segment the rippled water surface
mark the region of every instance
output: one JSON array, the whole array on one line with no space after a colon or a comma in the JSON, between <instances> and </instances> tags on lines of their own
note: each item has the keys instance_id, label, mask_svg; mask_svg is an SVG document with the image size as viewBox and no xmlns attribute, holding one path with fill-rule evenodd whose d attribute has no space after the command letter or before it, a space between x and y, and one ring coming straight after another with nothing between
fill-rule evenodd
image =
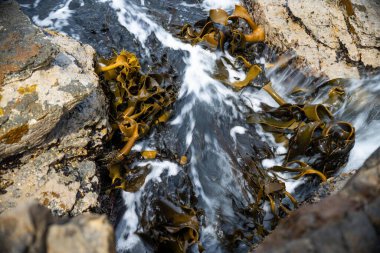
<instances>
[{"instance_id":1,"label":"rippled water surface","mask_svg":"<svg viewBox=\"0 0 380 253\"><path fill-rule=\"evenodd\" d=\"M128 166L133 167L143 167L149 164L151 169L142 187L136 192L122 192L126 210L116 229L118 252L149 252L151 247L143 240L141 223L152 211L148 206L159 196L163 197L180 198L183 204L192 206L203 212L200 219L201 229L201 243L207 252L247 252L256 239L231 240L238 230L244 234L254 229L255 225L250 216L244 210L255 197L248 191L245 180L240 169L242 157L254 157L263 169L281 163L286 150L283 146L276 144L273 137L263 131L259 125L250 125L246 123L246 113L260 111L260 104L265 103L274 106L278 106L265 91L249 87L240 92L236 92L213 78L216 67L215 62L222 54L180 41L175 35L182 24L195 22L200 19L207 17L209 8L222 8L231 11L239 1L233 0L189 0L185 1L167 0L163 1L155 0L37 0L33 2L18 0L22 7L36 25L63 32L83 42L93 45L101 56L110 56L113 50L119 51L124 48L138 55L145 71L165 72L170 73L179 89L179 93L171 119L163 129L152 131L151 135L137 143L134 148L135 151L150 149L167 149L179 155L187 155L188 165L183 167L173 161L165 160L141 161ZM380 123L379 118L380 76L352 82L346 89L350 97L344 105L334 116L341 120L352 122L356 129L356 142L347 165L340 170L346 172L359 168L364 161L380 144ZM273 67L265 70L266 78L273 82L273 88L291 103L292 99L286 95L296 86L309 87L325 81L314 78L306 78L298 71L289 67L285 68ZM257 46L251 58L264 67L275 55L265 45ZM301 198L301 194L297 194L298 189L305 188L304 180L295 181L290 179L285 181L288 191ZM230 80L236 80L244 77L246 73L230 68L228 70ZM193 253L198 251L198 247L194 246L190 249ZM263 220L271 219L268 211ZM233 60L232 56L227 53L224 57ZM270 157L267 153L275 153L275 158ZM322 98L315 98L316 103Z\"/></svg>"}]
</instances>

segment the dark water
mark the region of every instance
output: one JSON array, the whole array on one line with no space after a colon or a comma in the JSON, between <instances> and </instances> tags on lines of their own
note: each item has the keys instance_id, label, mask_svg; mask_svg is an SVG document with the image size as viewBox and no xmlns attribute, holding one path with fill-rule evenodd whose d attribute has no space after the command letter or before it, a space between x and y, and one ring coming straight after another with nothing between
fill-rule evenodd
<instances>
[{"instance_id":1,"label":"dark water","mask_svg":"<svg viewBox=\"0 0 380 253\"><path fill-rule=\"evenodd\" d=\"M262 213L252 213L249 208L255 197L246 175L248 163L259 168L266 168L282 162L285 147L275 143L273 137L262 130L260 126L246 123L246 115L253 111L258 111L261 103L277 106L275 102L263 91L250 87L240 92L235 92L213 78L216 67L215 62L221 54L184 43L175 37L183 23L193 23L208 16L207 10L219 1L131 0L97 1L91 0L43 0L34 2L18 0L25 12L38 25L63 32L93 46L101 56L109 56L123 49L134 52L139 58L146 73L166 73L179 90L178 99L174 106L171 120L164 126L154 129L150 135L135 145L134 151L149 150L166 150L161 158L153 161L137 161L125 165L128 169L143 170L149 167L143 186L136 192L123 192L122 195L126 209L116 229L118 252L153 252L155 236L150 231L160 228L147 226L159 219L162 206L156 204L168 201L192 208L198 212L197 217L200 224L200 242L207 252L245 252L262 238L254 232L261 223L270 231L271 227L269 205L265 203L261 208ZM378 112L379 90L379 76L365 80L352 82L348 88L350 99L336 115L339 119L353 122L357 131L357 140L349 162L343 170L357 169L368 155L379 146L380 138L376 132L380 127ZM291 101L286 95L295 86L308 87L319 84L326 80L306 77L291 66L284 68L265 68L266 63L277 56L263 44L250 46L251 61L261 64L266 73L256 81L258 86L271 79L274 89ZM287 189L300 199L305 198L312 188L313 182L286 180ZM242 78L245 73L229 68L230 79ZM188 164L182 167L172 158L186 155ZM218 2L231 8L235 0ZM199 249L195 243L188 251L197 253ZM233 59L230 55L224 56Z\"/></svg>"}]
</instances>

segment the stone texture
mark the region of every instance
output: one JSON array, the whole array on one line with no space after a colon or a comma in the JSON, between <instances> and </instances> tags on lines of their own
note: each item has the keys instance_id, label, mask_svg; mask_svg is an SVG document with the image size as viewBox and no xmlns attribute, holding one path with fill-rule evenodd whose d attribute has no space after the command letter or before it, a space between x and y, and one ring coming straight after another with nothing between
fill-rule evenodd
<instances>
[{"instance_id":1,"label":"stone texture","mask_svg":"<svg viewBox=\"0 0 380 253\"><path fill-rule=\"evenodd\" d=\"M77 108L68 116L63 118L58 127L50 133L49 137L50 141L46 147L25 154L18 160L18 164L15 166L10 163L3 162L0 167L4 168L0 176L0 180L4 180L14 183L4 189L0 196L0 213L21 203L29 199L33 199L37 200L42 204L50 208L55 214L60 215L68 214L72 215L76 215L90 210L99 207L98 199L100 190L99 181L99 168L95 161L96 155L101 152L104 139L107 132L107 122L97 113L101 112L101 106L105 106L105 101L89 97L94 103L87 104L87 100L84 101L83 108L90 108L94 111L85 110L88 114L83 114L82 106ZM61 123L66 126L65 131L61 131ZM13 169L7 169L8 166Z\"/></svg>"},{"instance_id":2,"label":"stone texture","mask_svg":"<svg viewBox=\"0 0 380 253\"><path fill-rule=\"evenodd\" d=\"M75 215L97 209L100 205L98 200L100 191L99 168L95 161L102 151L109 128L106 99L100 86L93 67L95 52L90 46L82 44L68 37L54 33L46 33L33 25L19 9L18 5L12 1L0 1L0 48L0 67L3 78L0 83L0 213L13 208L18 204L33 199L48 207L57 215ZM26 53L30 45L39 49L34 54ZM12 64L18 68L7 68Z\"/></svg>"},{"instance_id":3,"label":"stone texture","mask_svg":"<svg viewBox=\"0 0 380 253\"><path fill-rule=\"evenodd\" d=\"M115 252L115 245L113 229L105 216L93 215L87 214L78 216L72 219L63 218L59 219L53 216L48 209L36 203L28 203L20 206L10 212L0 215L0 252L15 253L47 253L76 252L111 253Z\"/></svg>"},{"instance_id":4,"label":"stone texture","mask_svg":"<svg viewBox=\"0 0 380 253\"><path fill-rule=\"evenodd\" d=\"M19 7L15 2L3 1L0 4L0 22L1 26L0 49L0 60L1 64L0 81L1 92L0 107L0 159L26 151L42 143L64 115L96 91L98 87L98 78L93 69L95 51L89 45L84 45L66 36L55 34L45 35L42 30L32 25L30 21L20 12Z\"/></svg>"},{"instance_id":5,"label":"stone texture","mask_svg":"<svg viewBox=\"0 0 380 253\"><path fill-rule=\"evenodd\" d=\"M255 251L259 253L290 252L358 252L366 253L375 252L380 252L380 147L365 163L359 170L347 183L340 192L324 199L318 203L304 206L291 213L288 217L281 221L277 228L264 241Z\"/></svg>"},{"instance_id":6,"label":"stone texture","mask_svg":"<svg viewBox=\"0 0 380 253\"><path fill-rule=\"evenodd\" d=\"M314 75L325 75L331 79L340 77L351 78L360 78L360 67L367 67L376 68L380 67L379 55L380 41L380 2L368 0L307 0L303 1L291 0L244 0L245 4L250 8L255 21L265 27L266 41L283 51L291 50L295 52L301 67L306 67L311 70Z\"/></svg>"},{"instance_id":7,"label":"stone texture","mask_svg":"<svg viewBox=\"0 0 380 253\"><path fill-rule=\"evenodd\" d=\"M6 75L14 73L21 78L31 74L31 70L42 67L49 64L53 59L57 51L53 44L52 44L41 35L41 31L30 25L29 19L25 16L23 16L16 3L9 1L2 1L0 11L0 55L1 59L0 64L0 87L3 85Z\"/></svg>"},{"instance_id":8,"label":"stone texture","mask_svg":"<svg viewBox=\"0 0 380 253\"><path fill-rule=\"evenodd\" d=\"M313 193L311 197L307 199L308 204L309 203L316 203L320 201L328 196L333 195L339 192L356 172L357 171L353 171L349 173L343 173L333 177L328 178L326 182L322 182L318 187L316 191Z\"/></svg>"},{"instance_id":9,"label":"stone texture","mask_svg":"<svg viewBox=\"0 0 380 253\"><path fill-rule=\"evenodd\" d=\"M69 223L63 224L57 224L50 226L47 235L46 241L47 253L62 253L71 252L84 253L91 252L96 253L111 252L115 252L115 245L114 241L113 228L108 222L106 216L100 216L90 215L83 215L73 218Z\"/></svg>"}]
</instances>

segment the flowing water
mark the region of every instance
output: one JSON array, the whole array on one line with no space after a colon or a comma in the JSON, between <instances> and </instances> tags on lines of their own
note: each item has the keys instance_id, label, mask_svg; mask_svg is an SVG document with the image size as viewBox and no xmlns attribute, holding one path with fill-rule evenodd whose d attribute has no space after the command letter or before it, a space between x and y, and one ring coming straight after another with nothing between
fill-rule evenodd
<instances>
[{"instance_id":1,"label":"flowing water","mask_svg":"<svg viewBox=\"0 0 380 253\"><path fill-rule=\"evenodd\" d=\"M61 31L83 42L93 45L101 56L110 56L113 50L119 51L124 48L138 55L145 71L165 72L170 73L179 89L178 97L170 120L163 129L155 130L133 147L134 151L167 149L179 155L187 155L188 165L184 167L168 159L137 162L128 167L135 168L149 165L150 170L142 187L136 192L122 192L125 210L116 229L118 252L151 252L149 245L144 239L143 222L156 214L155 209L148 206L157 198L179 198L182 204L191 206L202 211L200 241L207 252L247 252L256 239L231 240L237 230L247 235L255 226L253 219L244 209L255 199L249 191L240 168L244 157L254 157L264 169L281 163L286 149L275 142L271 134L265 133L259 125L246 124L246 113L260 111L260 103L278 106L265 91L249 87L237 93L213 77L217 68L216 61L223 54L182 42L175 36L181 24L194 22L206 17L210 9L221 8L230 11L240 2L236 0L189 0L185 1L167 0L37 0L33 2L18 0L22 7L36 25ZM338 173L351 171L360 167L364 161L380 144L380 119L378 102L380 97L380 76L350 82L346 90L350 97L335 115L340 120L352 122L356 129L356 142L348 162ZM295 86L310 87L326 80L306 77L290 66L285 68L278 66L265 69L266 78L272 82L273 88L289 102L293 100L287 95ZM263 45L254 52L252 59L263 66L274 58L274 52ZM304 180L285 180L287 189L300 199L308 186ZM229 81L244 78L245 73L229 67ZM264 219L269 221L270 213L266 206L267 213ZM198 247L191 247L191 252L198 252ZM233 61L232 55L223 55ZM316 97L314 102L320 102L321 98ZM267 153L275 153L274 158ZM265 226L271 228L268 221Z\"/></svg>"}]
</instances>

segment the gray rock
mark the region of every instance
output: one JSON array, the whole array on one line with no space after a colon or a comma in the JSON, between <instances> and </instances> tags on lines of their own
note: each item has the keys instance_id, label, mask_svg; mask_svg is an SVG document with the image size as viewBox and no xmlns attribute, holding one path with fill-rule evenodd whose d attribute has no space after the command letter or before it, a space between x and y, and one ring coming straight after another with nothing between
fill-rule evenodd
<instances>
[{"instance_id":1,"label":"gray rock","mask_svg":"<svg viewBox=\"0 0 380 253\"><path fill-rule=\"evenodd\" d=\"M57 215L63 215L67 214L76 215L88 211L99 206L98 200L100 188L98 184L99 180L96 174L98 168L94 161L87 158L87 151L83 148L70 147L70 152L66 151L68 146L61 147L59 145L46 150L32 158L26 163L12 170L6 170L2 176L2 180L7 180L15 183L6 188L0 196L0 213L14 206L15 204L24 202L30 199L38 200L42 204L48 207ZM84 158L84 161L78 161Z\"/></svg>"},{"instance_id":2,"label":"gray rock","mask_svg":"<svg viewBox=\"0 0 380 253\"><path fill-rule=\"evenodd\" d=\"M115 243L113 229L105 216L87 214L78 216L72 219L59 219L53 216L48 209L36 203L29 203L18 207L14 210L0 215L0 252L15 253L45 253L78 252L111 253L115 252Z\"/></svg>"},{"instance_id":3,"label":"gray rock","mask_svg":"<svg viewBox=\"0 0 380 253\"><path fill-rule=\"evenodd\" d=\"M33 204L35 205L27 205L13 210L10 213L0 217L0 252L18 253L19 252L33 252L38 253L44 247L43 238L45 237L47 225L52 222L52 218L48 209L38 207L40 206Z\"/></svg>"},{"instance_id":4,"label":"gray rock","mask_svg":"<svg viewBox=\"0 0 380 253\"><path fill-rule=\"evenodd\" d=\"M50 226L47 236L46 244L48 253L62 253L71 252L84 253L91 252L96 253L111 252L115 252L115 247L113 231L105 216L98 216L85 214L74 218L69 223L63 224L58 224Z\"/></svg>"},{"instance_id":5,"label":"gray rock","mask_svg":"<svg viewBox=\"0 0 380 253\"><path fill-rule=\"evenodd\" d=\"M312 203L316 203L320 201L328 196L333 195L339 192L345 185L349 180L355 173L357 171L353 171L349 173L343 173L333 177L327 179L327 181L320 184L317 189L307 201L308 202Z\"/></svg>"},{"instance_id":6,"label":"gray rock","mask_svg":"<svg viewBox=\"0 0 380 253\"><path fill-rule=\"evenodd\" d=\"M99 83L93 67L95 51L90 46L82 44L68 37L55 33L46 34L40 29L32 25L28 18L19 10L19 5L12 1L0 1L0 24L2 24L2 31L0 37L1 48L0 53L0 119L0 159L20 153L42 144L50 132L54 129L64 116L89 97L99 93Z\"/></svg>"},{"instance_id":7,"label":"gray rock","mask_svg":"<svg viewBox=\"0 0 380 253\"><path fill-rule=\"evenodd\" d=\"M259 253L264 252L268 253L283 252L284 247L289 252L297 252L301 244L293 242L301 242L307 240L312 243L309 252L360 252L365 253L376 252L380 252L380 147L365 163L359 170L347 183L339 192L324 199L318 203L304 206L291 213L288 217L281 221L277 228L273 231L255 251Z\"/></svg>"},{"instance_id":8,"label":"gray rock","mask_svg":"<svg viewBox=\"0 0 380 253\"><path fill-rule=\"evenodd\" d=\"M380 52L379 48L380 26L379 12L380 6L380 1L354 0L341 1L333 0L307 0L303 1L291 0L244 0L245 4L249 7L256 22L264 26L266 35L266 42L277 47L282 51L293 50L298 57L299 66L308 68L315 75L323 74L330 78L358 78L360 74L358 66L364 66L374 68L380 67Z\"/></svg>"},{"instance_id":9,"label":"gray rock","mask_svg":"<svg viewBox=\"0 0 380 253\"><path fill-rule=\"evenodd\" d=\"M13 1L2 1L0 4L0 59L0 88L3 84L8 75L14 76L22 79L30 75L33 70L49 65L53 60L57 52L57 48L45 38L40 30L32 26L28 18L22 14L17 3Z\"/></svg>"},{"instance_id":10,"label":"gray rock","mask_svg":"<svg viewBox=\"0 0 380 253\"><path fill-rule=\"evenodd\" d=\"M32 199L49 208L57 215L77 215L99 207L99 168L94 160L101 153L109 127L106 99L102 91L93 67L95 51L89 46L82 44L66 36L50 32L45 32L32 25L26 16L19 11L19 7L14 1L1 1L0 6L0 22L4 31L0 33L0 45L10 47L10 52L0 50L0 70L4 78L0 80L0 120L0 133L0 213L13 208L19 203ZM33 55L21 53L28 52L28 45L39 49ZM19 67L6 72L6 64L15 64ZM17 41L14 37L14 30L18 34Z\"/></svg>"}]
</instances>

